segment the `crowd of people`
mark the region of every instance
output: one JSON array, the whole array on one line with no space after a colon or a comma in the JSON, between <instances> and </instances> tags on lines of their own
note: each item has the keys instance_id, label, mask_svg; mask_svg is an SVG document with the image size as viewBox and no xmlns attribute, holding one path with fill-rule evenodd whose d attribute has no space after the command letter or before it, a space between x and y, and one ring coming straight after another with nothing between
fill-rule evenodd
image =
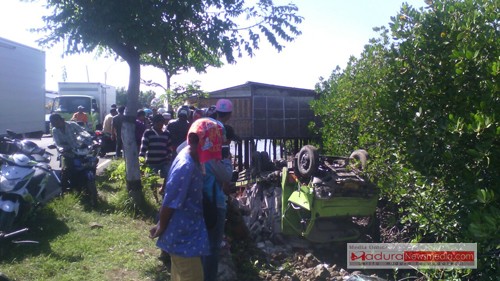
<instances>
[{"instance_id":1,"label":"crowd of people","mask_svg":"<svg viewBox=\"0 0 500 281\"><path fill-rule=\"evenodd\" d=\"M160 259L164 261L170 256L172 280L216 280L217 276L219 256L224 230L226 207L226 196L224 187L228 185L233 173L230 155L222 155L222 146L228 144L237 137L231 127L225 124L232 114L232 103L226 99L220 99L215 107L214 115L208 115L206 110L192 110L186 106L179 107L176 119L166 122L165 117L159 114L153 116L151 128L144 131L141 141L140 152L146 159L146 164L159 173L165 179L161 189L165 194L159 214L159 221L150 231L150 239L158 238L157 245L161 250ZM217 204L217 218L214 225L208 226L204 221L204 209L202 203L204 195Z\"/></svg>"},{"instance_id":2,"label":"crowd of people","mask_svg":"<svg viewBox=\"0 0 500 281\"><path fill-rule=\"evenodd\" d=\"M145 157L145 165L164 179L159 192L164 195L158 218L158 222L150 231L150 239L159 238L156 245L162 250L158 258L164 262L171 260L171 280L217 280L219 255L223 238L226 213L226 198L233 173L230 153L223 153L223 147L227 147L233 140L239 140L232 127L226 124L232 114L232 102L226 99L220 99L215 105L203 110L184 105L177 109L177 119L173 119L171 113L162 108L156 110L142 109L137 112L135 127L135 138L140 157ZM115 158L122 158L122 127L125 120L125 107L113 105L110 112L104 119L102 130L104 134L109 135L115 149ZM58 146L70 145L76 135L73 131L80 133L84 130L74 122L66 122L59 114L53 114L51 118L54 137ZM84 123L87 121L82 108L72 118ZM211 202L214 207L208 212L204 208L203 200ZM215 219L209 225L206 219L207 212Z\"/></svg>"}]
</instances>

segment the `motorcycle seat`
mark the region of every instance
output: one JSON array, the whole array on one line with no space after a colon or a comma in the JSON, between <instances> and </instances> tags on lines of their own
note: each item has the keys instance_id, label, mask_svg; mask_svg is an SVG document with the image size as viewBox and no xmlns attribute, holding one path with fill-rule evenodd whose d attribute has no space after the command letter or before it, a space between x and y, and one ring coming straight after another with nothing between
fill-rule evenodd
<instances>
[{"instance_id":1,"label":"motorcycle seat","mask_svg":"<svg viewBox=\"0 0 500 281\"><path fill-rule=\"evenodd\" d=\"M50 161L49 159L41 155L36 154L32 154L31 157L33 160L41 163L49 163Z\"/></svg>"}]
</instances>

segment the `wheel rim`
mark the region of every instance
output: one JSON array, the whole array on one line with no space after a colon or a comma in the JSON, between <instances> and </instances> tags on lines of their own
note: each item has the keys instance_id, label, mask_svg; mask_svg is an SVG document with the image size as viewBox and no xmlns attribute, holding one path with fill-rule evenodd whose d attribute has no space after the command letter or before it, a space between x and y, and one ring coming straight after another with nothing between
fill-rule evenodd
<instances>
[{"instance_id":1,"label":"wheel rim","mask_svg":"<svg viewBox=\"0 0 500 281\"><path fill-rule=\"evenodd\" d=\"M309 168L311 161L308 153L304 153L301 157L299 163L300 167L305 170L307 170Z\"/></svg>"}]
</instances>

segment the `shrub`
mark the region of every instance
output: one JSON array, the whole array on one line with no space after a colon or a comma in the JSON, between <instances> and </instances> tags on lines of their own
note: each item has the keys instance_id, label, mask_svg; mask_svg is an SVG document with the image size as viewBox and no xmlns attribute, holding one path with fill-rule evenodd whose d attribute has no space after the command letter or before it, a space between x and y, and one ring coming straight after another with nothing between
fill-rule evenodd
<instances>
[{"instance_id":1,"label":"shrub","mask_svg":"<svg viewBox=\"0 0 500 281\"><path fill-rule=\"evenodd\" d=\"M324 125L321 130L325 147L330 153L344 155L357 148L369 149L372 160L368 174L383 190L383 194L399 211L400 223L409 228L414 242L463 242L478 243L478 271L427 271L430 278L473 278L494 279L499 269L498 261L500 234L498 230L500 223L500 164L500 126L498 120L500 113L499 77L500 71L500 33L498 18L500 2L492 0L466 1L439 0L428 2L429 6L419 11L405 4L398 15L392 18L388 28L377 28L381 37L370 41L359 58L352 58L344 70L336 69L328 80L321 80L316 87L322 98L313 104L316 113L322 117Z\"/></svg>"}]
</instances>

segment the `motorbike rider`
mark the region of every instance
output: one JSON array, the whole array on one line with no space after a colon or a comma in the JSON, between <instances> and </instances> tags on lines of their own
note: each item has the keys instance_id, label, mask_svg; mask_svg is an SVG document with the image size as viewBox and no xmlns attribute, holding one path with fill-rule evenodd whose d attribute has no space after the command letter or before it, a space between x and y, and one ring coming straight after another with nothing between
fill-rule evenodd
<instances>
[{"instance_id":1,"label":"motorbike rider","mask_svg":"<svg viewBox=\"0 0 500 281\"><path fill-rule=\"evenodd\" d=\"M92 141L91 135L84 130L76 122L67 122L58 114L53 114L49 117L53 128L52 133L54 141L57 147L62 150L61 157L61 179L63 188L67 188L69 173L73 167L74 163L74 156L71 152L72 149L77 149L84 143Z\"/></svg>"},{"instance_id":2,"label":"motorbike rider","mask_svg":"<svg viewBox=\"0 0 500 281\"><path fill-rule=\"evenodd\" d=\"M79 106L78 107L78 112L74 113L74 114L71 120L73 120L78 123L80 124L81 123L83 124L85 128L87 128L88 118L87 114L84 111L85 107L81 105Z\"/></svg>"}]
</instances>

